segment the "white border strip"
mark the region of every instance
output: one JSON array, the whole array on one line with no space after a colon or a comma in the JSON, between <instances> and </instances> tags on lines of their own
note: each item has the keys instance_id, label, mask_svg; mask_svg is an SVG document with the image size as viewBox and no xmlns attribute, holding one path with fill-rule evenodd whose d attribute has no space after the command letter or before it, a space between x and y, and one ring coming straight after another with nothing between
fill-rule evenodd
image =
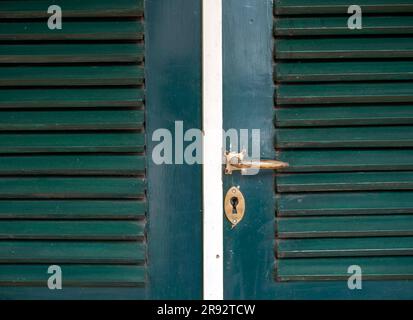
<instances>
[{"instance_id":1,"label":"white border strip","mask_svg":"<svg viewBox=\"0 0 413 320\"><path fill-rule=\"evenodd\" d=\"M223 300L223 196L222 173L222 160L223 156L222 141L223 115L222 110L223 100L222 77L222 0L203 0L202 16L203 28L203 128L204 135L203 146L203 206L204 210L203 229L203 291L205 300Z\"/></svg>"}]
</instances>

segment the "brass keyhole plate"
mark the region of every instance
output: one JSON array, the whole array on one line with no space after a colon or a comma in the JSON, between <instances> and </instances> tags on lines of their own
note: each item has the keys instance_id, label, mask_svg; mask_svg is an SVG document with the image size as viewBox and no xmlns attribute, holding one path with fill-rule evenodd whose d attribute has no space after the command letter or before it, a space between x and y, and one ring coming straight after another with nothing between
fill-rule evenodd
<instances>
[{"instance_id":1,"label":"brass keyhole plate","mask_svg":"<svg viewBox=\"0 0 413 320\"><path fill-rule=\"evenodd\" d=\"M224 208L226 217L231 224L233 228L244 218L245 210L245 199L241 191L237 187L233 187L228 190L224 202ZM234 209L234 203L236 203L236 207ZM238 201L234 202L235 197Z\"/></svg>"}]
</instances>

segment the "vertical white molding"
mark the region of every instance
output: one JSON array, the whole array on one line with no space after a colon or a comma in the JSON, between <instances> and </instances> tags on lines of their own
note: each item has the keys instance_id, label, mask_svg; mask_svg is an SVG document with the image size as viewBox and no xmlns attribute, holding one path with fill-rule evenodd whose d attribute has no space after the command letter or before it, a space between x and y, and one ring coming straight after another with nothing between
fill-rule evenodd
<instances>
[{"instance_id":1,"label":"vertical white molding","mask_svg":"<svg viewBox=\"0 0 413 320\"><path fill-rule=\"evenodd\" d=\"M203 108L203 130L204 134L203 147L203 207L204 211L203 228L203 288L205 300L223 300L223 196L222 173L222 159L223 155L222 142L223 115L222 108L223 104L222 53L222 0L203 0L203 24Z\"/></svg>"}]
</instances>

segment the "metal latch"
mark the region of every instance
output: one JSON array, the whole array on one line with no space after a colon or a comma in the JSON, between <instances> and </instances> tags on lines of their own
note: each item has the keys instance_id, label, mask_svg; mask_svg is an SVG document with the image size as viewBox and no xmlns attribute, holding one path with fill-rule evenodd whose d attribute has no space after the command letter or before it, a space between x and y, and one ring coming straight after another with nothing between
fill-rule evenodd
<instances>
[{"instance_id":1,"label":"metal latch","mask_svg":"<svg viewBox=\"0 0 413 320\"><path fill-rule=\"evenodd\" d=\"M225 172L226 175L231 175L233 171L237 171L238 170L243 172L249 169L254 169L277 170L285 168L290 165L287 163L275 160L245 160L246 150L241 151L240 153L232 152L228 152L228 150L225 154L225 165L226 163Z\"/></svg>"}]
</instances>

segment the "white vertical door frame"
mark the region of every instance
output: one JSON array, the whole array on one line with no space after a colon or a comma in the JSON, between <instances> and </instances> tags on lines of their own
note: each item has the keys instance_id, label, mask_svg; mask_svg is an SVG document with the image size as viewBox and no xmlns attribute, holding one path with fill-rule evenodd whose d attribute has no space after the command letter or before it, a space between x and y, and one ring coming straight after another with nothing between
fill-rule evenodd
<instances>
[{"instance_id":1,"label":"white vertical door frame","mask_svg":"<svg viewBox=\"0 0 413 320\"><path fill-rule=\"evenodd\" d=\"M203 134L203 220L203 291L205 300L223 300L223 199L222 168L223 151L222 146L223 113L222 44L222 0L203 0L202 10L203 46L202 62L203 68Z\"/></svg>"}]
</instances>

